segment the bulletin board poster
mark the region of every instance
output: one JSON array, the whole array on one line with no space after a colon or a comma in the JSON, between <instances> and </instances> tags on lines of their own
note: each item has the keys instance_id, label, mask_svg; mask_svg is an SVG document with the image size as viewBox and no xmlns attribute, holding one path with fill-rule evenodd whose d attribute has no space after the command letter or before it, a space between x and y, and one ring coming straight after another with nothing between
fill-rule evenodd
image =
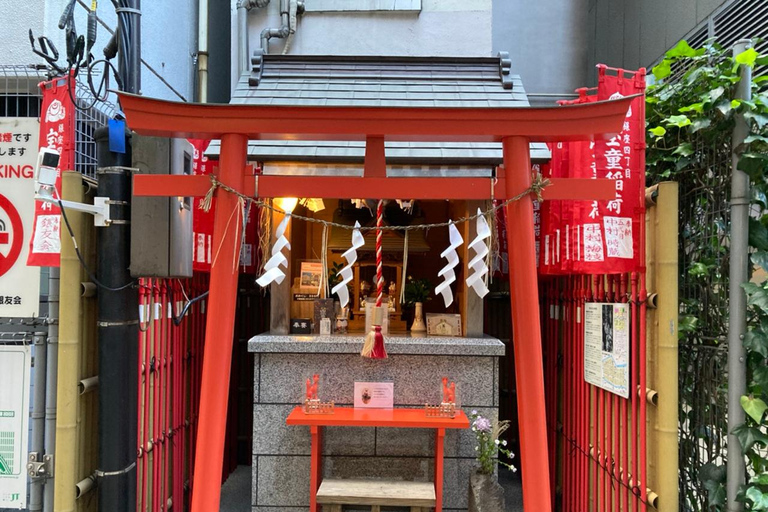
<instances>
[{"instance_id":1,"label":"bulletin board poster","mask_svg":"<svg viewBox=\"0 0 768 512\"><path fill-rule=\"evenodd\" d=\"M585 303L584 337L584 379L588 383L625 398L629 398L630 324L630 315L629 304L623 303Z\"/></svg>"},{"instance_id":2,"label":"bulletin board poster","mask_svg":"<svg viewBox=\"0 0 768 512\"><path fill-rule=\"evenodd\" d=\"M27 479L26 466L28 455L28 429L31 356L31 346L2 345L0 349L0 418L0 509L25 509L27 500Z\"/></svg>"}]
</instances>

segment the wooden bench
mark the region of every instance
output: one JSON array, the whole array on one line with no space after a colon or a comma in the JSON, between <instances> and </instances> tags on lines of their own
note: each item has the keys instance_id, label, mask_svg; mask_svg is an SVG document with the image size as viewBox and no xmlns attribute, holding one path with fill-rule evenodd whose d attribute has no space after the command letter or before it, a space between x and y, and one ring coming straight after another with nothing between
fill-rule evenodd
<instances>
[{"instance_id":1,"label":"wooden bench","mask_svg":"<svg viewBox=\"0 0 768 512\"><path fill-rule=\"evenodd\" d=\"M380 512L381 506L409 506L412 512L426 512L436 505L436 496L434 484L429 482L382 481L376 480L350 480L324 479L317 492L317 503L323 505L323 512L342 512L342 505L362 505L371 506L372 512Z\"/></svg>"}]
</instances>

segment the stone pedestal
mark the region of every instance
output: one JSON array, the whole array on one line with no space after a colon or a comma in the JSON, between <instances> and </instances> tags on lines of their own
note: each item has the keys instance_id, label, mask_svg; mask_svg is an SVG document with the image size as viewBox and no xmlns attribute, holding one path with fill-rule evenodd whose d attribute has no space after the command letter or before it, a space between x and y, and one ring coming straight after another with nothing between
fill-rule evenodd
<instances>
[{"instance_id":1,"label":"stone pedestal","mask_svg":"<svg viewBox=\"0 0 768 512\"><path fill-rule=\"evenodd\" d=\"M323 401L334 401L337 406L353 406L354 381L393 381L395 407L423 407L425 403L438 404L441 398L441 380L444 376L456 382L461 406L467 414L474 410L491 419L498 417L498 358L504 354L504 344L493 338L448 338L409 336L405 337L387 336L386 343L389 359L371 360L359 357L363 336L329 336L261 335L249 340L249 351L255 352L254 419L252 502L253 512L307 511L309 498L310 436L308 427L289 427L284 423L289 412L303 401L306 379L316 373L320 375L319 398ZM338 478L375 478L429 481L433 479L434 432L430 430L375 428L325 428L323 476ZM467 487L474 464L474 436L468 428L464 431L447 431L445 445L444 511L462 511L467 509Z\"/></svg>"}]
</instances>

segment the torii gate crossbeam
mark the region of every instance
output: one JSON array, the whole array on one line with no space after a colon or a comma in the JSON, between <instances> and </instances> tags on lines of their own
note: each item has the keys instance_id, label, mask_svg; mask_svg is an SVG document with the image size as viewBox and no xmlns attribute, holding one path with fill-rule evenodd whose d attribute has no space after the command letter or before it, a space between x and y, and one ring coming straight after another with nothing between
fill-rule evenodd
<instances>
[{"instance_id":1,"label":"torii gate crossbeam","mask_svg":"<svg viewBox=\"0 0 768 512\"><path fill-rule=\"evenodd\" d=\"M504 170L502 195L510 199L531 186L529 147L530 141L556 141L610 135L620 132L632 97L580 105L540 108L281 107L238 105L206 105L168 102L122 93L119 97L130 128L138 133L157 136L221 139L219 181L238 191L264 197L276 194L317 198L318 184L309 184L305 177L286 179L267 187L267 182L246 186L244 179L248 139L367 140L365 169L363 178L320 178L330 182L320 187L328 193L330 184L338 193L337 197L359 196L361 183L380 193L371 198L397 199L404 189L381 185L396 178L386 178L383 140L462 141L502 141ZM513 341L516 369L524 503L527 511L551 511L543 373L532 198L528 196L507 206L507 225ZM229 218L238 206L238 197L218 190L212 244L220 250L211 268L208 321L206 329L195 470L192 492L192 512L219 511L221 462L223 457L230 364L237 288L237 269L233 266L239 230L227 228ZM134 176L136 194L178 196L183 191L207 191L197 176ZM474 198L486 184L453 182L459 178L429 178L431 185L442 182L440 186L454 197ZM562 196L553 193L549 198L604 199L608 188L598 180L574 192L561 185ZM434 198L419 178L407 178L409 199ZM380 180L378 187L369 180ZM441 512L439 500L435 511Z\"/></svg>"}]
</instances>

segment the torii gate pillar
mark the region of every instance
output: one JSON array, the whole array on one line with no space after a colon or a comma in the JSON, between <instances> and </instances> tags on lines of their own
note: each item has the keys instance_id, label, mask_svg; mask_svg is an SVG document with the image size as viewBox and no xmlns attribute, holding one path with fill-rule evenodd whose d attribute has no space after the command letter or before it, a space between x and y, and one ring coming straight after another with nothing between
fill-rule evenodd
<instances>
[{"instance_id":1,"label":"torii gate pillar","mask_svg":"<svg viewBox=\"0 0 768 512\"><path fill-rule=\"evenodd\" d=\"M620 132L632 97L581 105L546 108L489 108L299 107L236 105L203 105L169 102L122 93L119 98L131 128L146 135L222 139L219 181L244 194L251 195L244 173L248 138L278 139L287 137L311 140L370 140L380 146L381 133L395 140L456 140L484 142L502 141L506 177L498 179L505 199L517 196L531 185L528 142L570 140ZM240 231L237 195L217 193L208 317L205 343L192 512L218 511L238 274L235 263ZM521 442L524 499L526 511L551 511L540 325L539 318L532 197L525 197L507 206L511 300ZM260 197L398 197L404 189L420 191L414 199L487 199L488 183L485 179L457 178L452 179L376 177L353 178L347 177L260 176L258 187ZM211 188L208 176L138 176L134 176L134 194L148 196L202 196ZM566 200L605 200L614 196L613 180L564 180L560 187L549 187L544 198Z\"/></svg>"},{"instance_id":2,"label":"torii gate pillar","mask_svg":"<svg viewBox=\"0 0 768 512\"><path fill-rule=\"evenodd\" d=\"M237 196L229 193L218 193L216 201L212 246L213 259L210 274L210 287L203 359L199 417L207 420L200 421L196 444L196 463L193 476L192 510L219 510L220 486L227 414L227 400L221 398L228 396L234 325L239 272L236 259L239 255L242 220L238 211L240 207ZM221 137L221 156L218 180L236 190L243 190L247 151L248 137L240 134L226 134ZM205 484L214 481L214 486Z\"/></svg>"},{"instance_id":3,"label":"torii gate pillar","mask_svg":"<svg viewBox=\"0 0 768 512\"><path fill-rule=\"evenodd\" d=\"M518 407L523 494L525 510L538 511L551 511L550 492L542 492L542 485L549 481L548 448L546 421L542 349L540 324L533 211L533 198L528 195L519 200L511 203L506 208L507 245L508 249L512 327ZM506 192L507 197L514 197L529 188L532 181L528 139L524 137L508 137L503 139L503 156Z\"/></svg>"}]
</instances>

